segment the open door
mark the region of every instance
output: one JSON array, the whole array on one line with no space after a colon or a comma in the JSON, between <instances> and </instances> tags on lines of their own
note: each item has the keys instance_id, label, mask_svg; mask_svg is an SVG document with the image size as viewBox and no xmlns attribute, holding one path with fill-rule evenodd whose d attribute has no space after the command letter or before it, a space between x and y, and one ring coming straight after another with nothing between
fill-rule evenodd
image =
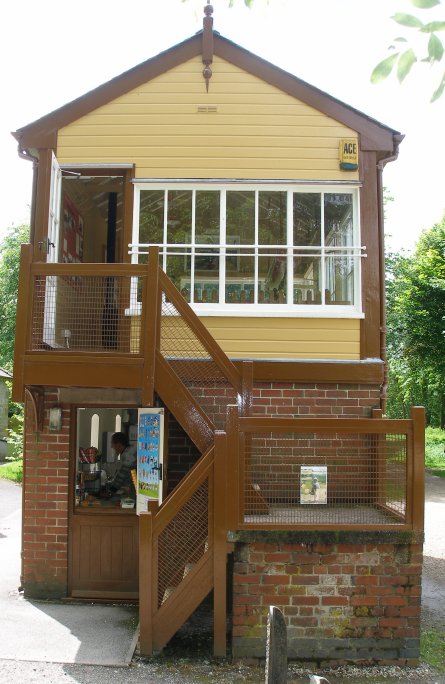
<instances>
[{"instance_id":1,"label":"open door","mask_svg":"<svg viewBox=\"0 0 445 684\"><path fill-rule=\"evenodd\" d=\"M139 408L138 414L137 461L137 513L147 511L148 502L154 500L161 504L163 495L163 460L164 414L164 408Z\"/></svg>"},{"instance_id":2,"label":"open door","mask_svg":"<svg viewBox=\"0 0 445 684\"><path fill-rule=\"evenodd\" d=\"M51 179L49 204L48 235L46 243L47 255L47 263L57 263L59 250L60 228L61 190L62 173L56 157L53 152L52 156ZM56 342L56 316L57 294L57 276L48 276L46 282L43 334L43 342L51 347L60 346Z\"/></svg>"}]
</instances>

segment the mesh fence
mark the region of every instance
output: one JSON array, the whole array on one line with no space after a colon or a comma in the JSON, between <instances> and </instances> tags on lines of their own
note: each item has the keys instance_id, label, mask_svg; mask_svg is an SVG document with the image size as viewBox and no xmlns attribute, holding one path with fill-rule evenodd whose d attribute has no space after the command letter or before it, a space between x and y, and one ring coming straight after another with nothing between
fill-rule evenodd
<instances>
[{"instance_id":1,"label":"mesh fence","mask_svg":"<svg viewBox=\"0 0 445 684\"><path fill-rule=\"evenodd\" d=\"M133 278L121 276L106 277L100 276L36 276L34 282L34 294L31 335L31 350L36 351L40 350L107 351L139 354L140 350L140 335L138 330L133 329L129 312L133 307L137 307L137 292L143 278Z\"/></svg>"},{"instance_id":2,"label":"mesh fence","mask_svg":"<svg viewBox=\"0 0 445 684\"><path fill-rule=\"evenodd\" d=\"M255 433L246 437L245 498L245 513L244 522L249 523L274 524L393 525L405 523L407 480L407 447L405 435L393 435L354 434L337 432L326 434L319 433L299 434Z\"/></svg>"},{"instance_id":3,"label":"mesh fence","mask_svg":"<svg viewBox=\"0 0 445 684\"><path fill-rule=\"evenodd\" d=\"M166 527L162 531L159 537L159 547L158 565L159 569L158 590L158 608L167 599L174 589L204 554L209 546L209 522L208 507L209 503L208 480L205 480L197 489Z\"/></svg>"},{"instance_id":4,"label":"mesh fence","mask_svg":"<svg viewBox=\"0 0 445 684\"><path fill-rule=\"evenodd\" d=\"M188 389L197 402L211 419L217 429L223 429L225 422L225 407L229 404L236 403L237 397L236 391L215 362L210 352L206 349L189 324L179 313L175 305L164 297L162 307L160 345L161 353Z\"/></svg>"}]
</instances>

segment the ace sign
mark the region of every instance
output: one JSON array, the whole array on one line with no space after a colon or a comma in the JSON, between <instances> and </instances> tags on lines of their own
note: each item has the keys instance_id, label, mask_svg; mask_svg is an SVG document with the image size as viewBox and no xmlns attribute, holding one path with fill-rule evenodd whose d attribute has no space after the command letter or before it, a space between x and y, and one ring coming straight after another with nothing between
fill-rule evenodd
<instances>
[{"instance_id":1,"label":"ace sign","mask_svg":"<svg viewBox=\"0 0 445 684\"><path fill-rule=\"evenodd\" d=\"M351 138L349 139L341 139L339 145L339 153L340 169L348 171L354 171L358 169L358 140Z\"/></svg>"}]
</instances>

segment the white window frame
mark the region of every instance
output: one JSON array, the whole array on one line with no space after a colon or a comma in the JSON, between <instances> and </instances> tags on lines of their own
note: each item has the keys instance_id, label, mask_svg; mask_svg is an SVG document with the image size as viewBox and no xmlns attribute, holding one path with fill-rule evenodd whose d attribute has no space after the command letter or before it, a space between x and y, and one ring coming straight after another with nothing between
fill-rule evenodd
<instances>
[{"instance_id":1,"label":"white window frame","mask_svg":"<svg viewBox=\"0 0 445 684\"><path fill-rule=\"evenodd\" d=\"M139 244L140 194L142 190L161 190L165 191L164 204L169 190L184 190L193 191L191 251L193 255L196 250L208 246L194 243L195 216L194 205L196 191L220 191L220 232L221 244L212 246L220 249L219 278L219 291L220 301L216 303L189 303L193 310L200 316L292 317L317 318L363 318L361 282L361 258L366 257L366 247L362 247L360 241L360 196L358 184L328 183L231 182L165 181L134 180L134 199L132 243L128 245L132 263L137 264L139 255L146 254L151 244ZM324 294L326 274L326 257L338 251L341 255L351 256L354 261L354 302L350 305L325 304L263 303L226 303L221 300L225 292L225 265L226 249L233 249L233 245L226 243L226 195L227 191L253 191L257 193L263 191L287 191L287 245L268 245L270 249L285 250L288 258L288 266L293 263L292 256L295 252L314 256L314 248L306 246L293 247L293 192L320 194L323 208L323 194L351 194L353 203L353 245L335 248L324 245L324 210L321 211L321 241L316 254L321 260L321 290ZM257 297L258 269L258 259L261 253L258 241L258 215L255 211L255 245L239 245L239 249L254 250L255 266L255 300ZM176 250L190 245L167 244L167 216L165 211L163 243L158 245L162 259L162 266L165 271L168 248L173 246ZM287 267L287 293L293 292L293 268ZM192 270L190 287L193 293L194 273ZM131 313L135 313L133 304Z\"/></svg>"}]
</instances>

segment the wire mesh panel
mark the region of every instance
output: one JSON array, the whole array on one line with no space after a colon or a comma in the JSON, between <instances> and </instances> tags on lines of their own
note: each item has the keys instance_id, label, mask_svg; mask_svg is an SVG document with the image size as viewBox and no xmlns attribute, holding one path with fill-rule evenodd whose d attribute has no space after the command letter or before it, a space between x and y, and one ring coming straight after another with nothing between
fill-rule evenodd
<instances>
[{"instance_id":1,"label":"wire mesh panel","mask_svg":"<svg viewBox=\"0 0 445 684\"><path fill-rule=\"evenodd\" d=\"M158 562L159 568L158 591L158 608L166 600L174 589L204 554L209 546L210 538L208 502L209 496L208 480L205 480L197 489L166 527L162 531L159 536L159 549Z\"/></svg>"},{"instance_id":2,"label":"wire mesh panel","mask_svg":"<svg viewBox=\"0 0 445 684\"><path fill-rule=\"evenodd\" d=\"M137 292L140 279L120 276L61 276L47 275L35 277L31 337L31 350L58 351L64 350L79 351L109 351L139 354L140 350L140 331L132 324L131 309L137 307Z\"/></svg>"},{"instance_id":3,"label":"wire mesh panel","mask_svg":"<svg viewBox=\"0 0 445 684\"><path fill-rule=\"evenodd\" d=\"M225 407L229 404L236 403L237 397L236 391L215 362L210 352L206 349L189 324L179 313L175 305L164 297L162 307L160 344L161 352L167 361L198 403L212 420L217 429L223 429L225 422Z\"/></svg>"},{"instance_id":4,"label":"wire mesh panel","mask_svg":"<svg viewBox=\"0 0 445 684\"><path fill-rule=\"evenodd\" d=\"M267 524L387 525L404 524L406 511L407 469L407 447L405 435L387 435L336 433L281 434L269 432L249 435L245 438L246 450L244 490L245 494L245 522Z\"/></svg>"}]
</instances>

